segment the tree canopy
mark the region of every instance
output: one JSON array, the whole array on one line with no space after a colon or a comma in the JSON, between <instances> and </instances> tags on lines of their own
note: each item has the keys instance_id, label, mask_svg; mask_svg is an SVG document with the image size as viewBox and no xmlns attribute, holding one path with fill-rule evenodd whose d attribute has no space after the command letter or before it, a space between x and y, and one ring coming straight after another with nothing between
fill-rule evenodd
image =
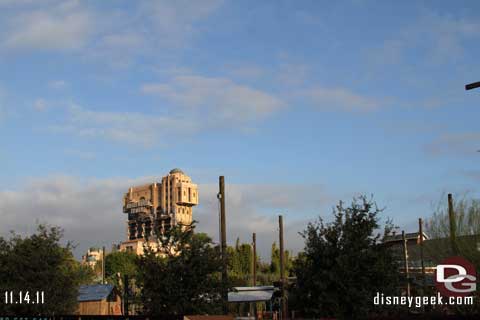
<instances>
[{"instance_id":1,"label":"tree canopy","mask_svg":"<svg viewBox=\"0 0 480 320\"><path fill-rule=\"evenodd\" d=\"M290 299L293 307L304 311L306 316L315 317L364 318L373 308L373 298L378 291L387 294L394 292L397 282L397 267L389 252L380 242L380 234L375 234L379 227L379 210L374 202L362 196L358 199L354 199L350 206L345 208L341 201L333 212L334 218L333 222L325 224L321 218L316 222L308 224L307 228L302 234L305 240L304 252L296 259L293 270L297 278L297 283Z\"/></svg>"},{"instance_id":2,"label":"tree canopy","mask_svg":"<svg viewBox=\"0 0 480 320\"><path fill-rule=\"evenodd\" d=\"M131 278L135 278L137 271L137 262L136 264L137 257L134 253L126 251L127 252L113 252L105 256L105 276L108 282L113 284L123 293L123 280L125 275Z\"/></svg>"},{"instance_id":3,"label":"tree canopy","mask_svg":"<svg viewBox=\"0 0 480 320\"><path fill-rule=\"evenodd\" d=\"M454 198L453 209L454 209L456 225L456 232L458 236L476 235L480 235L480 200L470 198L464 195L459 197L459 199ZM445 193L435 206L432 214L433 215L426 220L426 231L430 238L448 238L450 234L450 230L447 198Z\"/></svg>"},{"instance_id":4,"label":"tree canopy","mask_svg":"<svg viewBox=\"0 0 480 320\"><path fill-rule=\"evenodd\" d=\"M451 249L450 236L450 223L449 219L447 198L445 195L438 203L431 217L426 220L426 233L432 239L437 239L437 241L432 241L429 247L431 252L442 259L457 254L462 256L474 264L480 273L480 252L479 248L480 242L480 200L469 198L465 195L452 203L455 219L456 238L455 243L458 252L456 253Z\"/></svg>"},{"instance_id":5,"label":"tree canopy","mask_svg":"<svg viewBox=\"0 0 480 320\"><path fill-rule=\"evenodd\" d=\"M73 258L71 244L61 245L60 240L63 234L62 230L57 227L48 227L44 225L39 225L35 234L27 237L22 237L13 233L9 239L0 238L0 292L12 291L14 299L18 301L20 290L24 295L28 290L31 300L36 299L36 292L44 291L44 304L36 304L16 303L10 304L0 303L0 313L13 315L24 314L37 314L48 315L73 313L77 307L78 285L89 283L93 277L92 269L82 265Z\"/></svg>"},{"instance_id":6,"label":"tree canopy","mask_svg":"<svg viewBox=\"0 0 480 320\"><path fill-rule=\"evenodd\" d=\"M195 224L189 226L175 226L163 234L159 234L159 252L147 248L146 253L137 260L138 272L138 284L141 289L141 298L145 314L155 315L162 314L213 314L221 312L220 282L221 260L219 248L214 246L210 238L205 234L194 234Z\"/></svg>"}]
</instances>

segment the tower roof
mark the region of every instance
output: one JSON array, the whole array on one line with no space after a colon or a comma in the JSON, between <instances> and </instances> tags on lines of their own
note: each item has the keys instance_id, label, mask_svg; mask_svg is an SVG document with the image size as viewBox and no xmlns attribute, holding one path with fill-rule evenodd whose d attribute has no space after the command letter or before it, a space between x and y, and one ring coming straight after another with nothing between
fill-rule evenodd
<instances>
[{"instance_id":1,"label":"tower roof","mask_svg":"<svg viewBox=\"0 0 480 320\"><path fill-rule=\"evenodd\" d=\"M184 173L181 169L177 168L175 168L171 170L170 173L170 174L179 173L184 174Z\"/></svg>"}]
</instances>

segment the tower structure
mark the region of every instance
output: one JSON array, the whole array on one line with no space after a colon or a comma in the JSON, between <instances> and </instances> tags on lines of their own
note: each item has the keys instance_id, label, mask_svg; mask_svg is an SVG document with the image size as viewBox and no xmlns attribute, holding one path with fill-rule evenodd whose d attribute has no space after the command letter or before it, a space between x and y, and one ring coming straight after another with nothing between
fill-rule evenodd
<instances>
[{"instance_id":1,"label":"tower structure","mask_svg":"<svg viewBox=\"0 0 480 320\"><path fill-rule=\"evenodd\" d=\"M138 248L138 243L153 240L158 232L162 233L175 225L189 225L192 221L192 207L198 204L198 189L196 184L192 183L191 178L178 168L170 170L169 174L163 177L160 182L131 187L123 198L123 212L127 214L127 240L121 244L120 249L133 250L140 254L143 250Z\"/></svg>"}]
</instances>

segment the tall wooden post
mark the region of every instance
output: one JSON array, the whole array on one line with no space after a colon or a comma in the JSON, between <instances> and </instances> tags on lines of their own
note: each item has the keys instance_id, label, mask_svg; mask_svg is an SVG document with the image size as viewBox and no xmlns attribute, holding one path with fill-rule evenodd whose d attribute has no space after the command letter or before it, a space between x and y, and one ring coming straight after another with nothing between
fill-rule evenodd
<instances>
[{"instance_id":1,"label":"tall wooden post","mask_svg":"<svg viewBox=\"0 0 480 320\"><path fill-rule=\"evenodd\" d=\"M226 234L225 199L225 187L224 176L219 176L219 192L218 196L220 201L220 218L221 244L222 266L222 288L223 308L224 314L228 314L228 289L227 258L227 251Z\"/></svg>"},{"instance_id":2,"label":"tall wooden post","mask_svg":"<svg viewBox=\"0 0 480 320\"><path fill-rule=\"evenodd\" d=\"M256 287L256 270L257 264L256 245L256 233L252 233L252 255L253 253L252 260L252 286ZM258 303L254 302L251 305L252 313L254 317L254 319L257 319L257 304Z\"/></svg>"},{"instance_id":3,"label":"tall wooden post","mask_svg":"<svg viewBox=\"0 0 480 320\"><path fill-rule=\"evenodd\" d=\"M102 249L102 284L105 284L105 246L103 246Z\"/></svg>"},{"instance_id":4,"label":"tall wooden post","mask_svg":"<svg viewBox=\"0 0 480 320\"><path fill-rule=\"evenodd\" d=\"M426 277L425 273L424 256L424 248L423 241L424 243L423 234L423 223L422 218L419 218L419 237L420 252L421 266L422 278L423 294L425 297L426 293Z\"/></svg>"},{"instance_id":5,"label":"tall wooden post","mask_svg":"<svg viewBox=\"0 0 480 320\"><path fill-rule=\"evenodd\" d=\"M279 232L280 254L280 265L281 287L281 300L282 300L281 304L282 310L282 320L287 318L288 313L287 315L286 295L285 288L286 284L285 277L285 265L284 248L283 225L283 218L281 214L279 217Z\"/></svg>"},{"instance_id":6,"label":"tall wooden post","mask_svg":"<svg viewBox=\"0 0 480 320\"><path fill-rule=\"evenodd\" d=\"M253 278L252 285L255 286L256 286L256 273L257 263L256 246L256 233L253 233L252 237L253 253Z\"/></svg>"},{"instance_id":7,"label":"tall wooden post","mask_svg":"<svg viewBox=\"0 0 480 320\"><path fill-rule=\"evenodd\" d=\"M410 279L409 274L408 259L407 242L404 231L402 231L403 252L404 254L404 265L405 273L407 288L407 297L410 297Z\"/></svg>"},{"instance_id":8,"label":"tall wooden post","mask_svg":"<svg viewBox=\"0 0 480 320\"><path fill-rule=\"evenodd\" d=\"M448 193L448 212L449 216L450 234L450 239L452 251L454 255L458 255L458 249L456 241L456 222L455 215L453 207L453 199L452 194Z\"/></svg>"}]
</instances>

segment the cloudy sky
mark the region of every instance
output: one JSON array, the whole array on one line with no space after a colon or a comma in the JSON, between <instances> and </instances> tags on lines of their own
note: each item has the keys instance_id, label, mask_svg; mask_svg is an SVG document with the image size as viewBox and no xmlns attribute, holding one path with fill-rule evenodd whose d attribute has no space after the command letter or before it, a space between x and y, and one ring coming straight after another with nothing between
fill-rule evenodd
<instances>
[{"instance_id":1,"label":"cloudy sky","mask_svg":"<svg viewBox=\"0 0 480 320\"><path fill-rule=\"evenodd\" d=\"M107 246L125 239L125 217L121 210L121 197L130 185L157 180L175 166L183 169L200 186L200 205L193 211L201 229L218 238L218 206L216 196L219 175L226 175L229 241L249 241L252 232L257 232L262 256L267 258L272 241L277 237L277 214L285 215L287 248L297 251L303 247L298 232L319 216L328 220L333 206L341 199L348 201L356 194L373 194L379 206L385 207L384 216L393 218L396 225L413 232L418 217L428 217L444 191L478 196L480 177L480 90L465 92L464 84L480 80L480 3L476 1L220 1L116 1L0 0L0 184L0 235L6 236L11 228L24 235L34 230L37 221L63 226L66 238L78 244L76 256L90 246Z\"/></svg>"}]
</instances>

